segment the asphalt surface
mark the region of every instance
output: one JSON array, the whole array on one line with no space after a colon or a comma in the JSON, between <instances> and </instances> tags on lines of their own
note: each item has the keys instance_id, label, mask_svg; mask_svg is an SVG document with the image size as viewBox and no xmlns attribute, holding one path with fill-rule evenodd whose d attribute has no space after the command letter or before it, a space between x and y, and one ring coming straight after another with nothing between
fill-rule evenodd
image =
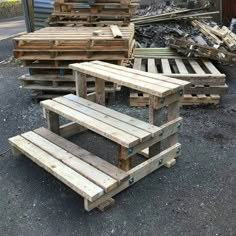
<instances>
[{"instance_id":1,"label":"asphalt surface","mask_svg":"<svg viewBox=\"0 0 236 236\"><path fill-rule=\"evenodd\" d=\"M6 19L4 20L0 20L0 40L2 40L13 36L19 33L25 32L26 30L25 23L23 15L22 17L18 17Z\"/></svg>"},{"instance_id":2,"label":"asphalt surface","mask_svg":"<svg viewBox=\"0 0 236 236\"><path fill-rule=\"evenodd\" d=\"M229 94L225 96L220 106L216 108L209 107L181 108L181 114L185 123L181 137L181 142L183 146L183 154L172 169L162 168L121 193L115 197L116 202L115 206L103 214L96 209L89 213L84 210L82 198L24 156L14 158L9 151L0 158L0 236L43 236L98 235L166 235L170 236L183 235L189 236L208 235L221 235L232 236L236 235L236 103L236 67L223 67L223 72L227 73L228 83L230 87ZM46 125L39 105L31 102L30 92L19 88L20 83L16 78L28 71L12 65L3 65L0 69L0 153L9 150L7 138ZM112 162L116 160L117 149L116 145L90 132L83 132L81 136L72 138L74 142L102 157ZM128 94L125 89L118 96L112 107L118 110L147 121L147 109L128 108ZM0 42L0 50L4 47Z\"/></svg>"}]
</instances>

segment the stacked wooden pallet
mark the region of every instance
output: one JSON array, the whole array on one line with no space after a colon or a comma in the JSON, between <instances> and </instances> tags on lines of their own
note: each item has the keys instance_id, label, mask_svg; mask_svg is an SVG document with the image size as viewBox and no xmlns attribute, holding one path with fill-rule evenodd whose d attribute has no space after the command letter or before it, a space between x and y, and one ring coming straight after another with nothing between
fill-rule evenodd
<instances>
[{"instance_id":1,"label":"stacked wooden pallet","mask_svg":"<svg viewBox=\"0 0 236 236\"><path fill-rule=\"evenodd\" d=\"M157 74L161 74L166 76L183 80L191 82L191 85L187 86L186 85L184 97L182 100L182 105L218 104L222 95L224 95L227 91L228 87L225 83L225 75L219 72L219 71L210 61L201 59L188 59L174 56L176 55L171 56L169 51L164 52L162 48L162 53L166 54L167 56L158 55L162 58L155 58L151 57L146 53L147 56L143 58L137 57L135 59L133 68L139 70L146 71ZM132 91L130 95L130 106L147 106L149 103L149 96L140 92ZM138 49L137 55L141 55L142 49Z\"/></svg>"},{"instance_id":2,"label":"stacked wooden pallet","mask_svg":"<svg viewBox=\"0 0 236 236\"><path fill-rule=\"evenodd\" d=\"M108 61L114 64L121 64L130 57L134 46L134 25L131 24L126 27L120 27L113 25L106 27L84 27L80 28L74 27L48 27L35 32L26 34L19 37L15 38L16 47L14 51L15 58L19 59L24 66L29 68L29 75L19 78L22 80L24 88L33 90L36 98L46 98L56 96L58 96L58 92L66 93L75 91L75 84L72 76L72 72L68 67L71 63L96 60ZM107 92L115 92L118 87L111 83L107 83ZM94 89L94 84L92 80L88 81L91 92Z\"/></svg>"},{"instance_id":3,"label":"stacked wooden pallet","mask_svg":"<svg viewBox=\"0 0 236 236\"><path fill-rule=\"evenodd\" d=\"M111 0L107 1L103 0L96 0L92 1L88 0L56 0L54 6L54 12L51 18L50 25L55 26L101 26L114 24L121 25L129 25L131 16L135 14L138 6L139 6L139 0Z\"/></svg>"}]
</instances>

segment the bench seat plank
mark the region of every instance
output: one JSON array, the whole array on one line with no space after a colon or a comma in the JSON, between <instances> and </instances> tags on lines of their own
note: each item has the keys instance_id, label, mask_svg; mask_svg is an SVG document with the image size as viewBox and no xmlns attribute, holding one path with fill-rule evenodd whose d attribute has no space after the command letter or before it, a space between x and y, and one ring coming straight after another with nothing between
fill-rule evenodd
<instances>
[{"instance_id":1,"label":"bench seat plank","mask_svg":"<svg viewBox=\"0 0 236 236\"><path fill-rule=\"evenodd\" d=\"M127 77L123 77L117 74L115 74L111 72L104 71L102 68L100 69L93 67L91 67L91 63L81 63L79 64L72 64L69 66L71 69L78 70L81 72L94 77L99 78L116 83L119 85L127 87L144 92L148 93L149 94L161 97L166 96L172 93L170 89L152 84L150 82L137 80L138 79Z\"/></svg>"},{"instance_id":2,"label":"bench seat plank","mask_svg":"<svg viewBox=\"0 0 236 236\"><path fill-rule=\"evenodd\" d=\"M66 106L51 100L47 100L40 103L46 109L56 113L89 129L123 146L128 148L132 147L136 145L140 142L139 138L138 138L123 131L106 124L102 122L77 111Z\"/></svg>"},{"instance_id":3,"label":"bench seat plank","mask_svg":"<svg viewBox=\"0 0 236 236\"><path fill-rule=\"evenodd\" d=\"M110 68L115 68L115 69L124 71L128 73L131 73L136 75L140 75L146 78L145 80L152 78L152 79L161 81L168 82L175 84L178 86L184 86L188 84L186 81L183 81L178 79L166 77L165 75L158 74L148 73L144 71L141 71L141 67L142 63L139 68L134 65L133 69L132 69L125 67L121 67L121 66L108 63L99 61L93 61L89 63L92 64L97 64L106 66ZM142 61L142 59L140 58L136 58L135 61L137 60L141 63Z\"/></svg>"},{"instance_id":4,"label":"bench seat plank","mask_svg":"<svg viewBox=\"0 0 236 236\"><path fill-rule=\"evenodd\" d=\"M156 79L154 80L150 80L150 78L147 78L144 76L132 73L132 71L128 72L123 72L125 71L115 69L107 66L94 63L93 64L93 68L96 68L101 69L107 72L110 72L116 74L120 76L124 76L124 78L129 78L144 82L148 82L154 86L157 86L161 88L166 88L172 90L174 91L172 92L178 91L179 87L179 86L173 83L166 81Z\"/></svg>"},{"instance_id":5,"label":"bench seat plank","mask_svg":"<svg viewBox=\"0 0 236 236\"><path fill-rule=\"evenodd\" d=\"M120 169L106 161L93 154L73 143L59 136L47 129L42 127L33 131L46 139L52 143L71 153L71 154L84 161L105 173L115 179L120 183L128 179L129 175L124 171Z\"/></svg>"},{"instance_id":6,"label":"bench seat plank","mask_svg":"<svg viewBox=\"0 0 236 236\"><path fill-rule=\"evenodd\" d=\"M37 134L31 131L20 135L32 143L48 153L58 160L62 162L77 172L96 184L97 185L104 189L105 192L107 192L114 188L119 184L116 180L109 176L92 166L76 157L69 152L68 152L64 150L60 147L54 144Z\"/></svg>"},{"instance_id":7,"label":"bench seat plank","mask_svg":"<svg viewBox=\"0 0 236 236\"><path fill-rule=\"evenodd\" d=\"M64 97L77 103L88 107L94 110L116 119L124 122L131 125L143 130L152 134L152 136L156 136L156 135L160 130L160 128L156 126L152 125L147 122L142 121L133 117L127 115L108 108L103 106L87 100L72 94L68 94L70 95L65 95Z\"/></svg>"},{"instance_id":8,"label":"bench seat plank","mask_svg":"<svg viewBox=\"0 0 236 236\"><path fill-rule=\"evenodd\" d=\"M103 122L109 125L132 135L140 139L140 143L151 138L151 133L145 131L136 127L114 118L109 116L108 114L104 114L98 111L92 109L88 107L63 97L59 97L52 100L55 101L66 106L76 110L95 119Z\"/></svg>"},{"instance_id":9,"label":"bench seat plank","mask_svg":"<svg viewBox=\"0 0 236 236\"><path fill-rule=\"evenodd\" d=\"M32 143L21 136L16 136L9 139L9 141L13 147L17 148L22 153L28 157L38 165L50 173L72 189L79 194L90 201L94 201L104 194L103 189L98 186L64 164L56 159L51 155Z\"/></svg>"}]
</instances>

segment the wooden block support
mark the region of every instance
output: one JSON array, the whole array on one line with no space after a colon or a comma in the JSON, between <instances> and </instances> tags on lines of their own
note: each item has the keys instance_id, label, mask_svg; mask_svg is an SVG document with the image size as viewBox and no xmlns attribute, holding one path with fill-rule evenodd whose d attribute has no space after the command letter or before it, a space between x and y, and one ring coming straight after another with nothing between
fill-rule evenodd
<instances>
[{"instance_id":1,"label":"wooden block support","mask_svg":"<svg viewBox=\"0 0 236 236\"><path fill-rule=\"evenodd\" d=\"M60 134L60 128L59 119L59 115L49 110L45 109L48 126L48 129L53 132L57 134Z\"/></svg>"},{"instance_id":2,"label":"wooden block support","mask_svg":"<svg viewBox=\"0 0 236 236\"><path fill-rule=\"evenodd\" d=\"M96 94L96 103L97 103L101 105L105 105L105 81L101 79L96 78L95 86L96 86L95 90Z\"/></svg>"},{"instance_id":3,"label":"wooden block support","mask_svg":"<svg viewBox=\"0 0 236 236\"><path fill-rule=\"evenodd\" d=\"M115 200L112 198L110 198L108 199L99 205L98 208L100 211L105 212L106 211L115 205Z\"/></svg>"},{"instance_id":4,"label":"wooden block support","mask_svg":"<svg viewBox=\"0 0 236 236\"><path fill-rule=\"evenodd\" d=\"M86 78L87 78L86 74L83 74L76 71L73 71L76 83L76 92L77 96L84 98L88 97L87 96L87 83Z\"/></svg>"},{"instance_id":5,"label":"wooden block support","mask_svg":"<svg viewBox=\"0 0 236 236\"><path fill-rule=\"evenodd\" d=\"M155 109L155 104L154 104L156 100L154 96L151 96L150 98L149 115L149 123L150 123L156 126L160 126L162 125L162 121L164 117L164 108L159 109ZM148 153L149 158L150 158L156 155L161 152L161 142L159 142L153 145L149 148L149 155Z\"/></svg>"},{"instance_id":6,"label":"wooden block support","mask_svg":"<svg viewBox=\"0 0 236 236\"><path fill-rule=\"evenodd\" d=\"M123 170L124 171L129 171L132 167L132 157L128 158L128 152L127 148L120 146L119 147L118 159L119 163L119 168Z\"/></svg>"}]
</instances>

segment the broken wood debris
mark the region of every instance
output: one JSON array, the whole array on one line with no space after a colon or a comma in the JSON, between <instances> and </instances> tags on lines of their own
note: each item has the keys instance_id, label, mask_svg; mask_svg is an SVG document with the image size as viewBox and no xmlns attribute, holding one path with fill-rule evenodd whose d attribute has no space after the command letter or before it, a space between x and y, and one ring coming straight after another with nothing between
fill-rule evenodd
<instances>
[{"instance_id":1,"label":"broken wood debris","mask_svg":"<svg viewBox=\"0 0 236 236\"><path fill-rule=\"evenodd\" d=\"M198 44L191 41L184 39L180 39L174 38L169 40L169 43L170 47L174 48L180 53L188 57L201 57L208 58L214 60L231 64L236 64L236 54L231 53L226 50L220 49L216 49L218 48Z\"/></svg>"}]
</instances>

